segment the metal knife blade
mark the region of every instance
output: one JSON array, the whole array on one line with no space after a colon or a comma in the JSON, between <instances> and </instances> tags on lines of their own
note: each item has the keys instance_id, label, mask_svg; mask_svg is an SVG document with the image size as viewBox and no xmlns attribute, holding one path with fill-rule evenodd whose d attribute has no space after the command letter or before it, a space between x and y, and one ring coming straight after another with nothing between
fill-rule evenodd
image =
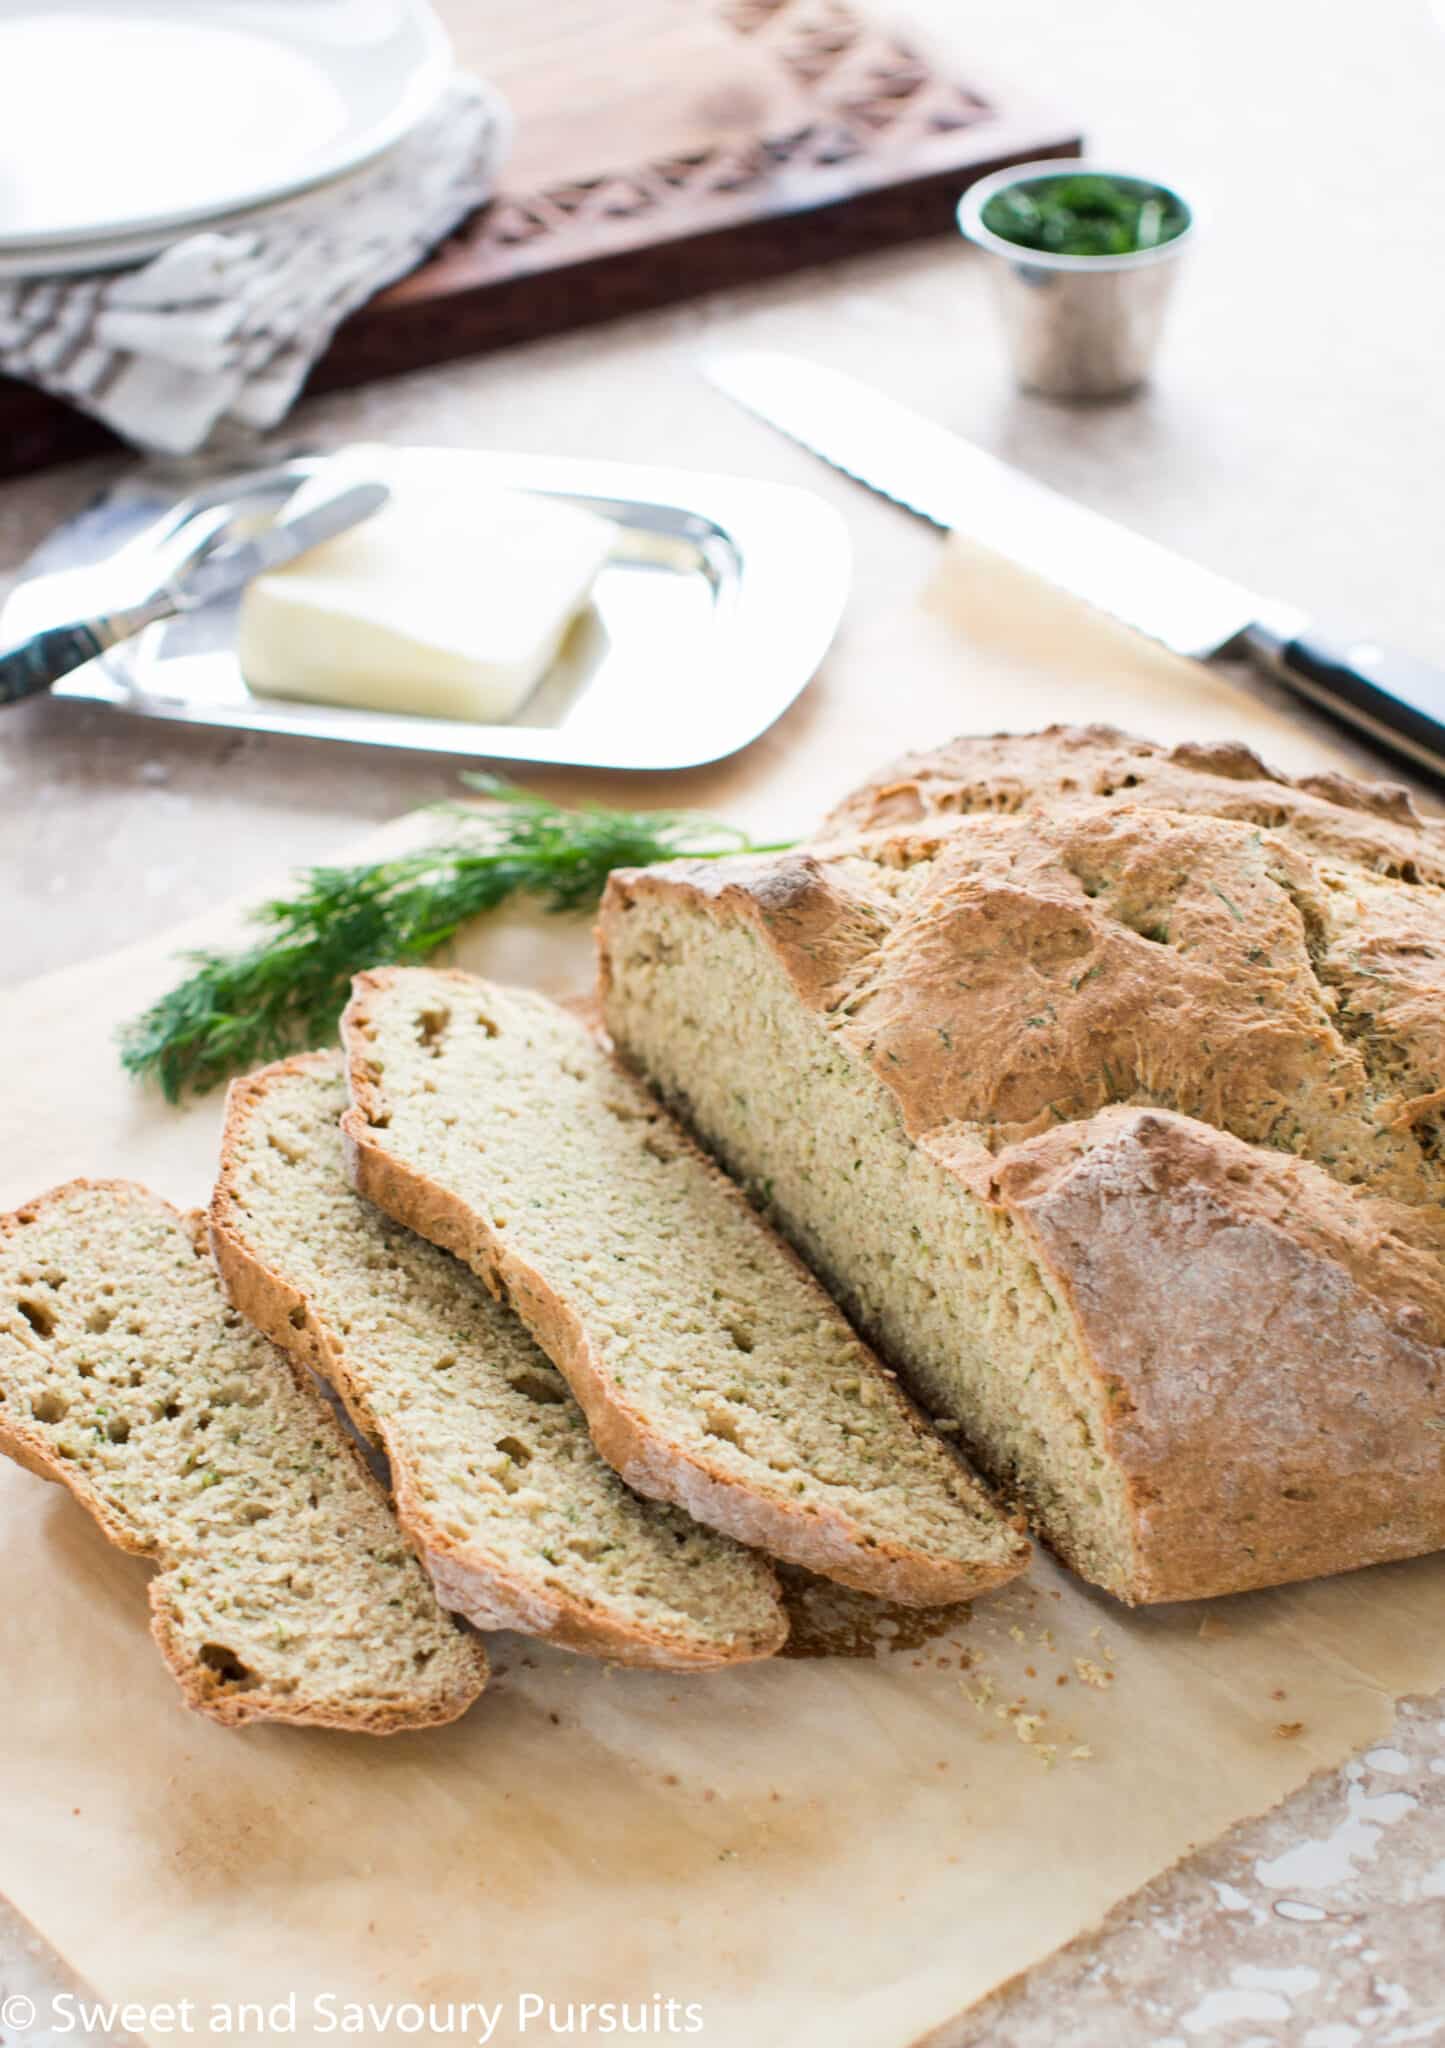
<instances>
[{"instance_id":1,"label":"metal knife blade","mask_svg":"<svg viewBox=\"0 0 1445 2048\"><path fill-rule=\"evenodd\" d=\"M729 396L850 476L944 529L963 532L1183 654L1202 656L1218 652L1269 609L1272 623L1287 624L1247 590L1076 504L910 409L841 373L776 352L742 351L719 356L704 365L711 381Z\"/></svg>"},{"instance_id":2,"label":"metal knife blade","mask_svg":"<svg viewBox=\"0 0 1445 2048\"><path fill-rule=\"evenodd\" d=\"M907 408L845 375L780 353L742 350L717 357L704 367L719 389L835 467L937 525L966 534L1182 654L1202 658L1230 649L1248 656L1304 697L1377 743L1445 780L1445 669L1381 645L1372 634L1332 632L1296 609L1261 597L1072 502Z\"/></svg>"},{"instance_id":3,"label":"metal knife blade","mask_svg":"<svg viewBox=\"0 0 1445 2048\"><path fill-rule=\"evenodd\" d=\"M371 481L353 484L297 515L278 517L251 539L207 554L174 583L173 592L179 608L189 611L229 595L258 576L275 569L370 518L390 499L390 489L383 483Z\"/></svg>"}]
</instances>

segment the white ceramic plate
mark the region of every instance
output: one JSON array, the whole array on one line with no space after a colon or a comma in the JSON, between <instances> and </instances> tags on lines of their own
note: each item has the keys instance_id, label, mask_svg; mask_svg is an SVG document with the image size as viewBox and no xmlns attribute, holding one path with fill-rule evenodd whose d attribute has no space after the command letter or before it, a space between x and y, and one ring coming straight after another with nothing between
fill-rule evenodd
<instances>
[{"instance_id":1,"label":"white ceramic plate","mask_svg":"<svg viewBox=\"0 0 1445 2048\"><path fill-rule=\"evenodd\" d=\"M202 231L220 234L244 231L262 222L268 225L315 204L318 195L339 193L368 174L372 159L344 173L315 182L296 193L262 203L212 215L186 228L158 228L94 239L9 245L0 240L0 282L29 280L79 273L97 273L134 267L162 253L183 234Z\"/></svg>"},{"instance_id":2,"label":"white ceramic plate","mask_svg":"<svg viewBox=\"0 0 1445 2048\"><path fill-rule=\"evenodd\" d=\"M0 255L41 268L67 251L100 265L114 243L133 256L140 241L294 193L355 169L398 141L432 104L452 65L447 37L424 0L0 0Z\"/></svg>"},{"instance_id":3,"label":"white ceramic plate","mask_svg":"<svg viewBox=\"0 0 1445 2048\"><path fill-rule=\"evenodd\" d=\"M593 604L570 635L555 666L508 723L487 725L264 698L248 691L234 653L238 600L218 604L152 628L66 678L53 693L153 719L485 759L651 770L687 768L731 754L764 732L803 689L832 641L848 591L851 566L847 530L831 506L807 490L691 471L525 455L473 453L468 459L488 482L566 499L618 522L619 540L595 587ZM0 646L154 586L158 553L188 515L221 501L242 512L274 512L317 462L303 457L250 477L220 479L179 502L144 474L117 486L48 539L25 566L0 616Z\"/></svg>"},{"instance_id":4,"label":"white ceramic plate","mask_svg":"<svg viewBox=\"0 0 1445 2048\"><path fill-rule=\"evenodd\" d=\"M20 244L13 247L0 242L0 283L130 268L158 255L177 239L177 229L155 229L94 240ZM217 233L239 232L259 222L272 223L292 210L313 204L318 193L336 193L366 174L368 165L361 165L349 172L307 187L302 192L255 206L210 216L194 227Z\"/></svg>"}]
</instances>

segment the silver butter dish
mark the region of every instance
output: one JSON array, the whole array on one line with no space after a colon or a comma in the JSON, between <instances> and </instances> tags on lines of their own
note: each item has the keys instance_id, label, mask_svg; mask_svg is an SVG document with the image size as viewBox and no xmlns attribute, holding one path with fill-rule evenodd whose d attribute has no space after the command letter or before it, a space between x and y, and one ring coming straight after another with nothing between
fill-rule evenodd
<instances>
[{"instance_id":1,"label":"silver butter dish","mask_svg":"<svg viewBox=\"0 0 1445 2048\"><path fill-rule=\"evenodd\" d=\"M775 722L816 670L834 635L848 591L852 556L844 523L824 500L795 487L684 470L526 455L477 453L477 481L566 499L617 523L619 540L557 662L510 722L482 724L288 701L249 692L235 656L238 599L219 602L149 627L55 685L54 696L103 703L122 713L181 722L471 757L629 770L674 770L708 763L741 749ZM113 593L153 582L186 522L224 505L240 530L274 515L298 485L322 467L324 456L304 454L264 470L216 478L180 497L145 475L122 481L47 539L27 563L0 616L0 644L9 644L58 620L102 609Z\"/></svg>"}]
</instances>

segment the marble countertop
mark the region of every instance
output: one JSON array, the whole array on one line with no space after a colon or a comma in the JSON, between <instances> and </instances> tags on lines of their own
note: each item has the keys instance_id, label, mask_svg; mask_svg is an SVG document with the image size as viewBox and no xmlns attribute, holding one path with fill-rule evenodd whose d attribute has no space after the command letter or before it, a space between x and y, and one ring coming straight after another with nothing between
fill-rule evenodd
<instances>
[{"instance_id":1,"label":"marble countertop","mask_svg":"<svg viewBox=\"0 0 1445 2048\"><path fill-rule=\"evenodd\" d=\"M1154 388L1130 403L1069 410L1012 391L977 260L948 240L308 404L292 422L296 436L437 441L744 470L820 489L849 521L859 566L841 653L769 737L737 759L676 777L529 775L543 789L706 807L801 828L830 794L905 742L906 682L869 688L890 655L881 622L926 581L938 542L926 529L829 474L704 386L695 360L711 340L785 346L870 378L1047 481L1247 582L1445 663L1445 580L1440 573L1440 219L1445 218L1445 153L1439 148L1445 20L1418 0L1391 0L1367 13L1298 0L1161 9L1133 0L1065 10L1054 0L928 0L910 15L967 59L1081 109L1099 152L1168 177L1202 202L1207 227L1184 279ZM1088 1943L1062 1953L945 2038L1011 2048L1068 2040L1134 2048L1253 2042L1334 2048L1445 2037L1445 1974L1439 1939L1445 1884L1445 1699L1406 1706L1391 1741L1149 1886ZM370 824L453 789L453 762L159 725L43 700L4 713L0 742L0 930L11 975L19 980L140 938L335 849ZM117 465L94 463L0 486L0 585L51 525L84 502ZM0 2002L43 1978L30 1933L0 1918ZM960 696L957 728L998 723L999 711ZM1366 773L1395 772L1359 748Z\"/></svg>"}]
</instances>

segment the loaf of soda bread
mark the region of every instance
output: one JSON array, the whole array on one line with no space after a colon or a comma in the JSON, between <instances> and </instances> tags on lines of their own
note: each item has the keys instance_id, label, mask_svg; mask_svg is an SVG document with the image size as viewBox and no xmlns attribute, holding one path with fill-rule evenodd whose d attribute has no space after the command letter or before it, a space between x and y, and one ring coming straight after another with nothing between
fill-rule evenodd
<instances>
[{"instance_id":1,"label":"loaf of soda bread","mask_svg":"<svg viewBox=\"0 0 1445 2048\"><path fill-rule=\"evenodd\" d=\"M615 874L600 917L601 997L614 1044L786 1234L932 1414L954 1420L965 1449L1070 1565L1131 1603L1223 1594L1445 1547L1445 833L1398 788L1325 775L1290 781L1237 745L1156 746L1101 727L968 741L904 762L845 800L806 849Z\"/></svg>"}]
</instances>

